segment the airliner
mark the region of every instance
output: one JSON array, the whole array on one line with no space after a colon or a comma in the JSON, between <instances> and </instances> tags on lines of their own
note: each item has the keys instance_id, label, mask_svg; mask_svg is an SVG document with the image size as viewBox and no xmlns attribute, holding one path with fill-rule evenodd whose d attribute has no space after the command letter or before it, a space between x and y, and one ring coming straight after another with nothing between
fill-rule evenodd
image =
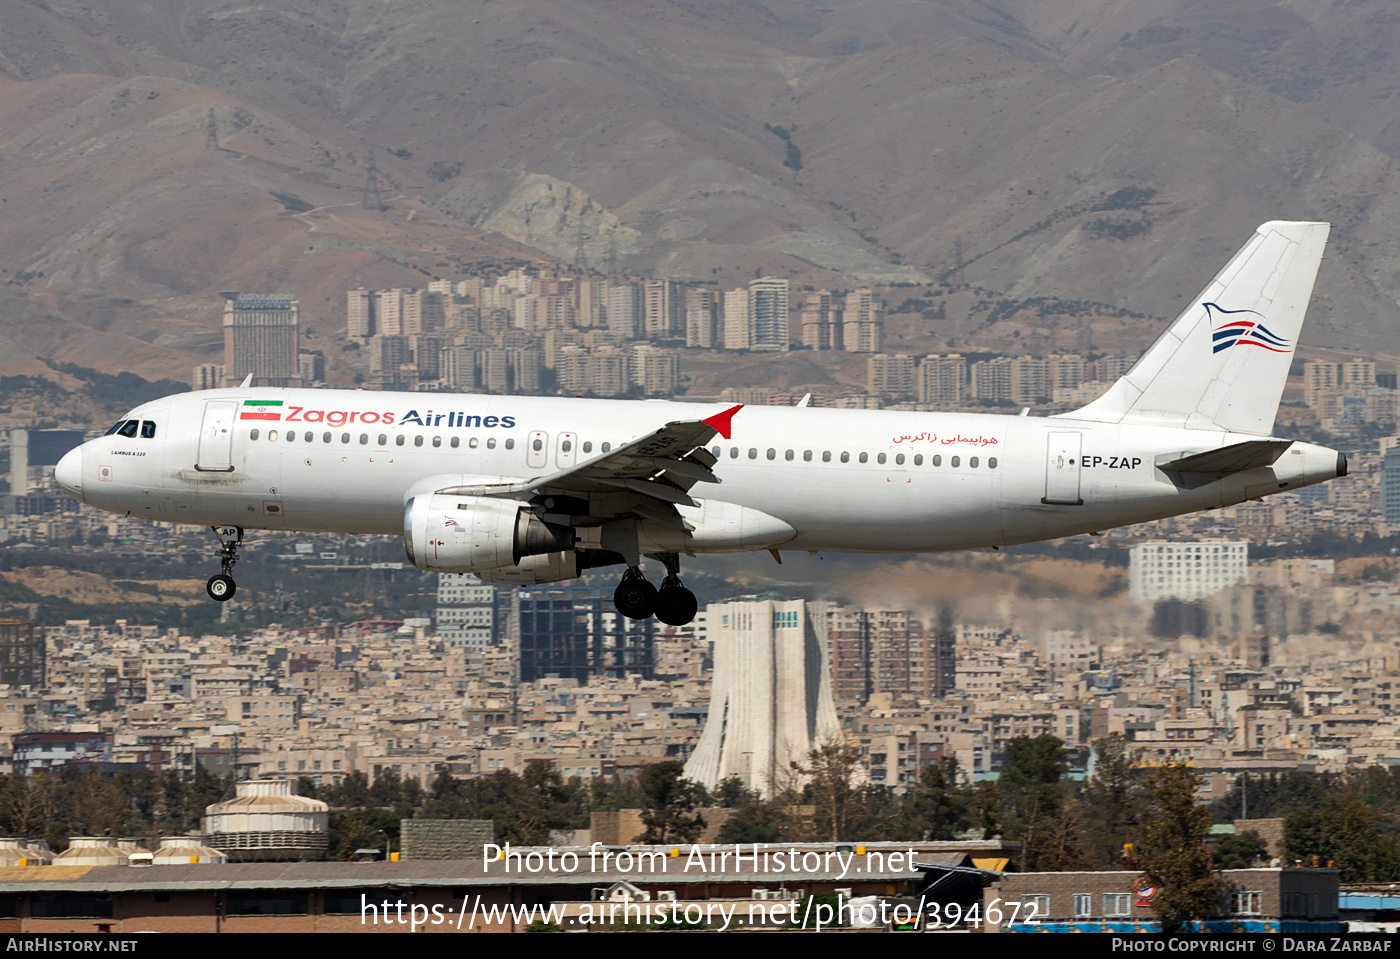
<instances>
[{"instance_id":1,"label":"airliner","mask_svg":"<svg viewBox=\"0 0 1400 959\"><path fill-rule=\"evenodd\" d=\"M410 563L427 572L471 572L492 583L524 585L570 580L595 567L623 567L613 601L621 615L683 625L696 615L696 598L680 579L680 556L734 551L904 553L994 548L1086 533L1231 505L1347 475L1343 453L1271 434L1330 226L1326 223L1266 222L1123 377L1081 410L1047 417L959 412L872 411L469 394L407 393L243 387L184 393L139 405L102 435L67 453L54 470L58 484L86 505L125 515L213 528L222 570L206 584L209 597L224 602L236 594L232 571L248 529L401 535ZM665 568L658 589L641 570L644 556Z\"/></svg>"}]
</instances>

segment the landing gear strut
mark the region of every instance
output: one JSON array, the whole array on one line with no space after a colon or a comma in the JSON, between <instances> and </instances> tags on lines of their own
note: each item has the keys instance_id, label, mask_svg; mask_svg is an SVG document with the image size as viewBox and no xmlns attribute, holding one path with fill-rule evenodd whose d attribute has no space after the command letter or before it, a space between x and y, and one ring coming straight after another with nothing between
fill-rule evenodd
<instances>
[{"instance_id":1,"label":"landing gear strut","mask_svg":"<svg viewBox=\"0 0 1400 959\"><path fill-rule=\"evenodd\" d=\"M206 591L210 598L218 602L226 602L236 594L236 584L231 574L232 569L238 559L238 550L243 541L244 531L242 527L228 526L217 526L212 528L220 544L219 555L222 572L210 578L206 585Z\"/></svg>"}]
</instances>

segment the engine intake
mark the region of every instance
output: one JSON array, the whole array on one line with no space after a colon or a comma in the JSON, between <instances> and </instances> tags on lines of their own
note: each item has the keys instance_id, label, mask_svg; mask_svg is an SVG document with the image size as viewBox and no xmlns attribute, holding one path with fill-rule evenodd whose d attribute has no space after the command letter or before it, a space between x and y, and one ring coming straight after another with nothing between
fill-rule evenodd
<instances>
[{"instance_id":1,"label":"engine intake","mask_svg":"<svg viewBox=\"0 0 1400 959\"><path fill-rule=\"evenodd\" d=\"M406 502L404 518L404 541L408 559L417 568L432 572L477 572L517 565L523 557L574 549L574 531L569 527L544 521L517 501L482 497L431 494L417 496Z\"/></svg>"}]
</instances>

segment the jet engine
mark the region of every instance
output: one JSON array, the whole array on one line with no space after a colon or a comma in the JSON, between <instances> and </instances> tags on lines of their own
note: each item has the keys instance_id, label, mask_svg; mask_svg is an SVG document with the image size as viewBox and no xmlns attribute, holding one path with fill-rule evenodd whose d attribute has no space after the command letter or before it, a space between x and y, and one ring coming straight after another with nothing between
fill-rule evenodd
<instances>
[{"instance_id":1,"label":"jet engine","mask_svg":"<svg viewBox=\"0 0 1400 959\"><path fill-rule=\"evenodd\" d=\"M404 539L407 557L416 568L432 572L477 572L516 565L525 557L572 550L575 544L574 531L569 527L544 521L518 501L483 497L429 494L414 497L406 503L404 518Z\"/></svg>"}]
</instances>

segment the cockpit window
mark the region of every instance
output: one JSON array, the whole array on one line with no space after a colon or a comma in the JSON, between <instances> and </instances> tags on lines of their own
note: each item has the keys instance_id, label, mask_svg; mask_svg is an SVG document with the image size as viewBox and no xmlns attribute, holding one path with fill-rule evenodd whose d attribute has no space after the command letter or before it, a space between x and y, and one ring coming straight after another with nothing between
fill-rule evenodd
<instances>
[{"instance_id":1,"label":"cockpit window","mask_svg":"<svg viewBox=\"0 0 1400 959\"><path fill-rule=\"evenodd\" d=\"M103 434L106 435L111 435L117 433L127 422L125 419L116 423Z\"/></svg>"},{"instance_id":2,"label":"cockpit window","mask_svg":"<svg viewBox=\"0 0 1400 959\"><path fill-rule=\"evenodd\" d=\"M117 430L117 434L127 438L136 437L140 423L138 420L128 420L121 424L119 429Z\"/></svg>"},{"instance_id":3,"label":"cockpit window","mask_svg":"<svg viewBox=\"0 0 1400 959\"><path fill-rule=\"evenodd\" d=\"M156 424L152 421L142 421L141 426L141 437L147 439L156 437Z\"/></svg>"}]
</instances>

